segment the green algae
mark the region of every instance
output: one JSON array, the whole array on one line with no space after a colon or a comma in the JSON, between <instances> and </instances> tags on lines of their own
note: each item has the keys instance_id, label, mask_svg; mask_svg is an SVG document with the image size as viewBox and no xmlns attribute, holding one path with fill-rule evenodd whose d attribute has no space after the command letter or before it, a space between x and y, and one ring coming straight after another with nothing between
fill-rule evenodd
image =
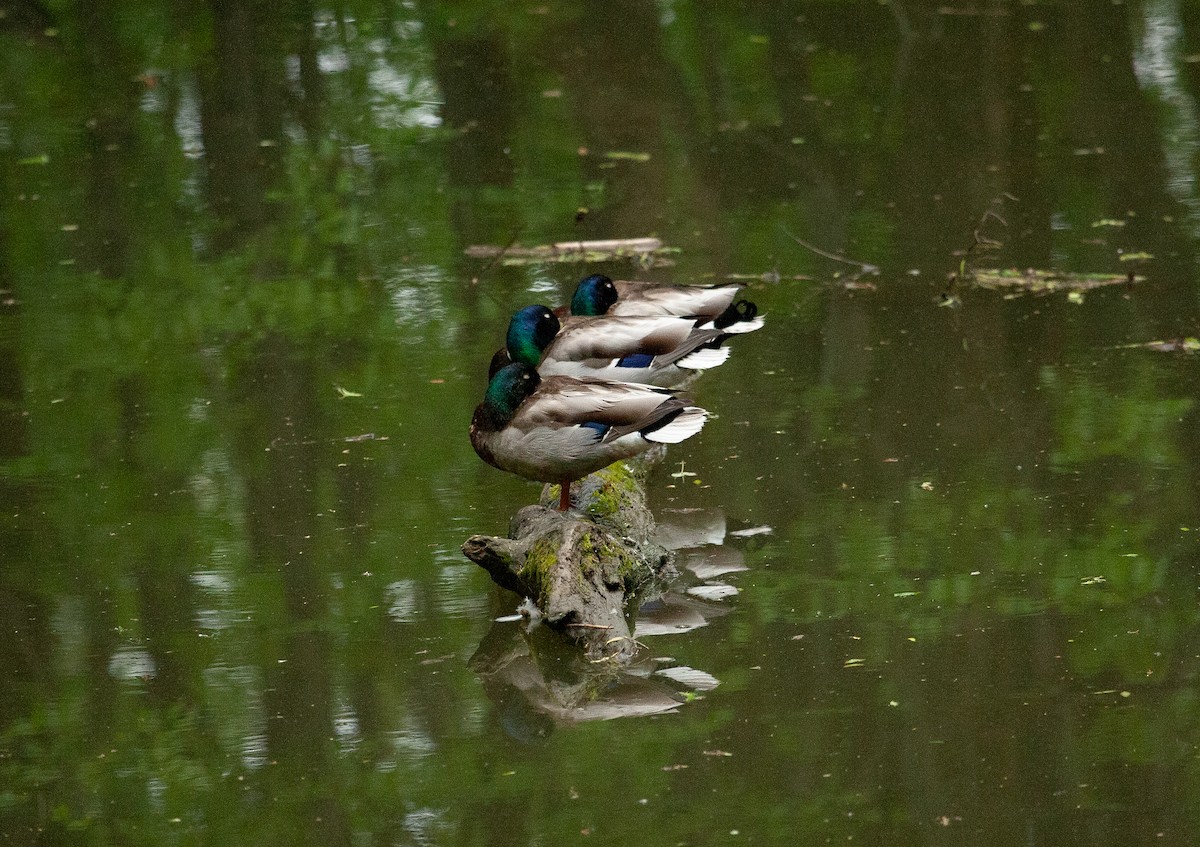
<instances>
[{"instance_id":1,"label":"green algae","mask_svg":"<svg viewBox=\"0 0 1200 847\"><path fill-rule=\"evenodd\" d=\"M527 551L521 571L521 578L538 598L545 597L547 593L547 582L552 570L557 563L562 539L560 533L552 533L537 540Z\"/></svg>"},{"instance_id":2,"label":"green algae","mask_svg":"<svg viewBox=\"0 0 1200 847\"><path fill-rule=\"evenodd\" d=\"M598 485L587 503L587 513L594 518L615 518L621 510L630 500L641 496L641 483L629 465L624 462L618 462L592 474Z\"/></svg>"}]
</instances>

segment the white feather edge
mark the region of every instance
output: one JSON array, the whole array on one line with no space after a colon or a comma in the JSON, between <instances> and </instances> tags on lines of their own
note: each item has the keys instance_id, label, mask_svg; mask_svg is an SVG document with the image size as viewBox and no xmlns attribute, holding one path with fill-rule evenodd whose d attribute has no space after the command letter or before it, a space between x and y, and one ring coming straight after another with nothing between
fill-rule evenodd
<instances>
[{"instance_id":1,"label":"white feather edge","mask_svg":"<svg viewBox=\"0 0 1200 847\"><path fill-rule=\"evenodd\" d=\"M670 423L643 436L646 440L659 443L670 444L678 443L698 433L704 425L707 419L707 412L700 407L690 406L685 408Z\"/></svg>"},{"instance_id":2,"label":"white feather edge","mask_svg":"<svg viewBox=\"0 0 1200 847\"><path fill-rule=\"evenodd\" d=\"M680 367L691 369L706 369L716 367L722 364L730 357L731 349L724 347L715 348L701 348L679 359L675 364Z\"/></svg>"},{"instance_id":3,"label":"white feather edge","mask_svg":"<svg viewBox=\"0 0 1200 847\"><path fill-rule=\"evenodd\" d=\"M752 318L749 320L740 320L735 324L731 324L721 329L721 332L727 332L731 335L744 335L748 332L753 332L756 330L760 330L768 323L761 318ZM711 319L707 324L702 324L695 329L708 330L716 329Z\"/></svg>"}]
</instances>

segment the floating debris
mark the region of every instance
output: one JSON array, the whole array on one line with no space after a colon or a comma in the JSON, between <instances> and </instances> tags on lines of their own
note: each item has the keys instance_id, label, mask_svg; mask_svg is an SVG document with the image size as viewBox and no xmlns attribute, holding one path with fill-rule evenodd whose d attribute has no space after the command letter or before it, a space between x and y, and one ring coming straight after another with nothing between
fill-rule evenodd
<instances>
[{"instance_id":1,"label":"floating debris","mask_svg":"<svg viewBox=\"0 0 1200 847\"><path fill-rule=\"evenodd\" d=\"M782 275L776 270L756 274L748 273L726 273L725 278L731 281L761 282L770 284L774 284L784 281L817 281L818 277L802 274Z\"/></svg>"},{"instance_id":2,"label":"floating debris","mask_svg":"<svg viewBox=\"0 0 1200 847\"><path fill-rule=\"evenodd\" d=\"M472 245L464 251L469 258L494 260L505 266L521 266L546 263L575 262L599 262L623 259L636 259L648 267L664 266L672 263L665 255L678 252L678 248L666 247L660 239L652 237L637 238L569 241L531 247L487 245Z\"/></svg>"},{"instance_id":3,"label":"floating debris","mask_svg":"<svg viewBox=\"0 0 1200 847\"><path fill-rule=\"evenodd\" d=\"M622 151L607 151L604 155L606 159L617 161L626 161L642 163L650 161L652 155L644 152Z\"/></svg>"},{"instance_id":4,"label":"floating debris","mask_svg":"<svg viewBox=\"0 0 1200 847\"><path fill-rule=\"evenodd\" d=\"M689 472L685 471L685 461L680 461L680 470L671 474L671 478L677 478L694 477L698 475L694 472Z\"/></svg>"},{"instance_id":5,"label":"floating debris","mask_svg":"<svg viewBox=\"0 0 1200 847\"><path fill-rule=\"evenodd\" d=\"M1181 352L1191 354L1200 352L1200 338L1190 337L1167 340L1158 340L1120 345L1111 349L1144 349L1159 352Z\"/></svg>"},{"instance_id":6,"label":"floating debris","mask_svg":"<svg viewBox=\"0 0 1200 847\"><path fill-rule=\"evenodd\" d=\"M1046 294L1060 291L1081 292L1108 286L1143 282L1146 277L1129 272L1124 274L1074 273L1033 269L1020 270L1012 269L975 269L970 272L970 279L977 287L1010 292L1015 296L1023 293L1036 294Z\"/></svg>"}]
</instances>

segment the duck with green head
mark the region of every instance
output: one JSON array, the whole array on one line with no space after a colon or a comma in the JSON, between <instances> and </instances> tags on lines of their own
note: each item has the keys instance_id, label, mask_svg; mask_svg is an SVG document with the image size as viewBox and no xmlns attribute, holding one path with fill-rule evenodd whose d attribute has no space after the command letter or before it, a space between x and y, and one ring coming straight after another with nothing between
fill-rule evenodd
<instances>
[{"instance_id":1,"label":"duck with green head","mask_svg":"<svg viewBox=\"0 0 1200 847\"><path fill-rule=\"evenodd\" d=\"M722 330L731 334L741 334L760 329L764 324L754 303L745 299L736 299L746 286L739 283L709 286L691 285L665 285L646 282L616 281L603 274L593 274L582 279L575 290L570 307L571 314L577 316L646 316L669 315L694 318L698 327Z\"/></svg>"},{"instance_id":2,"label":"duck with green head","mask_svg":"<svg viewBox=\"0 0 1200 847\"><path fill-rule=\"evenodd\" d=\"M697 328L693 318L671 316L603 317L568 317L562 321L545 305L534 305L518 310L510 320L505 347L492 358L489 377L509 362L521 362L537 368L542 376L563 375L606 379L671 387L679 385L699 370L717 366L727 359L730 351L721 344L730 335L723 330Z\"/></svg>"},{"instance_id":3,"label":"duck with green head","mask_svg":"<svg viewBox=\"0 0 1200 847\"><path fill-rule=\"evenodd\" d=\"M657 443L677 443L699 432L708 416L705 410L667 390L649 386L561 376L541 377L537 370L522 361L503 366L490 380L484 400L475 410L469 430L472 446L482 459L493 466L531 480L561 483L559 511L566 511L570 504L570 483L619 460L635 456Z\"/></svg>"}]
</instances>

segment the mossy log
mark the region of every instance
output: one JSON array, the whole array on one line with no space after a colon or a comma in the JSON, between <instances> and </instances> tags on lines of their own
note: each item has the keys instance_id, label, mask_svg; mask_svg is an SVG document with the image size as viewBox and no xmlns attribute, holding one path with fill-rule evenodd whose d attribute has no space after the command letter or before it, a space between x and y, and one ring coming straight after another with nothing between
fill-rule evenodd
<instances>
[{"instance_id":1,"label":"mossy log","mask_svg":"<svg viewBox=\"0 0 1200 847\"><path fill-rule=\"evenodd\" d=\"M635 651L627 614L628 598L656 578L673 575L670 553L652 540L656 524L645 503L645 480L652 457L617 463L585 478L573 488L574 509L562 514L553 508L560 498L558 485L544 487L540 504L524 507L512 517L508 538L475 535L461 547L466 557L486 569L497 584L532 600L548 625L569 634L584 645L590 657L630 658Z\"/></svg>"}]
</instances>

